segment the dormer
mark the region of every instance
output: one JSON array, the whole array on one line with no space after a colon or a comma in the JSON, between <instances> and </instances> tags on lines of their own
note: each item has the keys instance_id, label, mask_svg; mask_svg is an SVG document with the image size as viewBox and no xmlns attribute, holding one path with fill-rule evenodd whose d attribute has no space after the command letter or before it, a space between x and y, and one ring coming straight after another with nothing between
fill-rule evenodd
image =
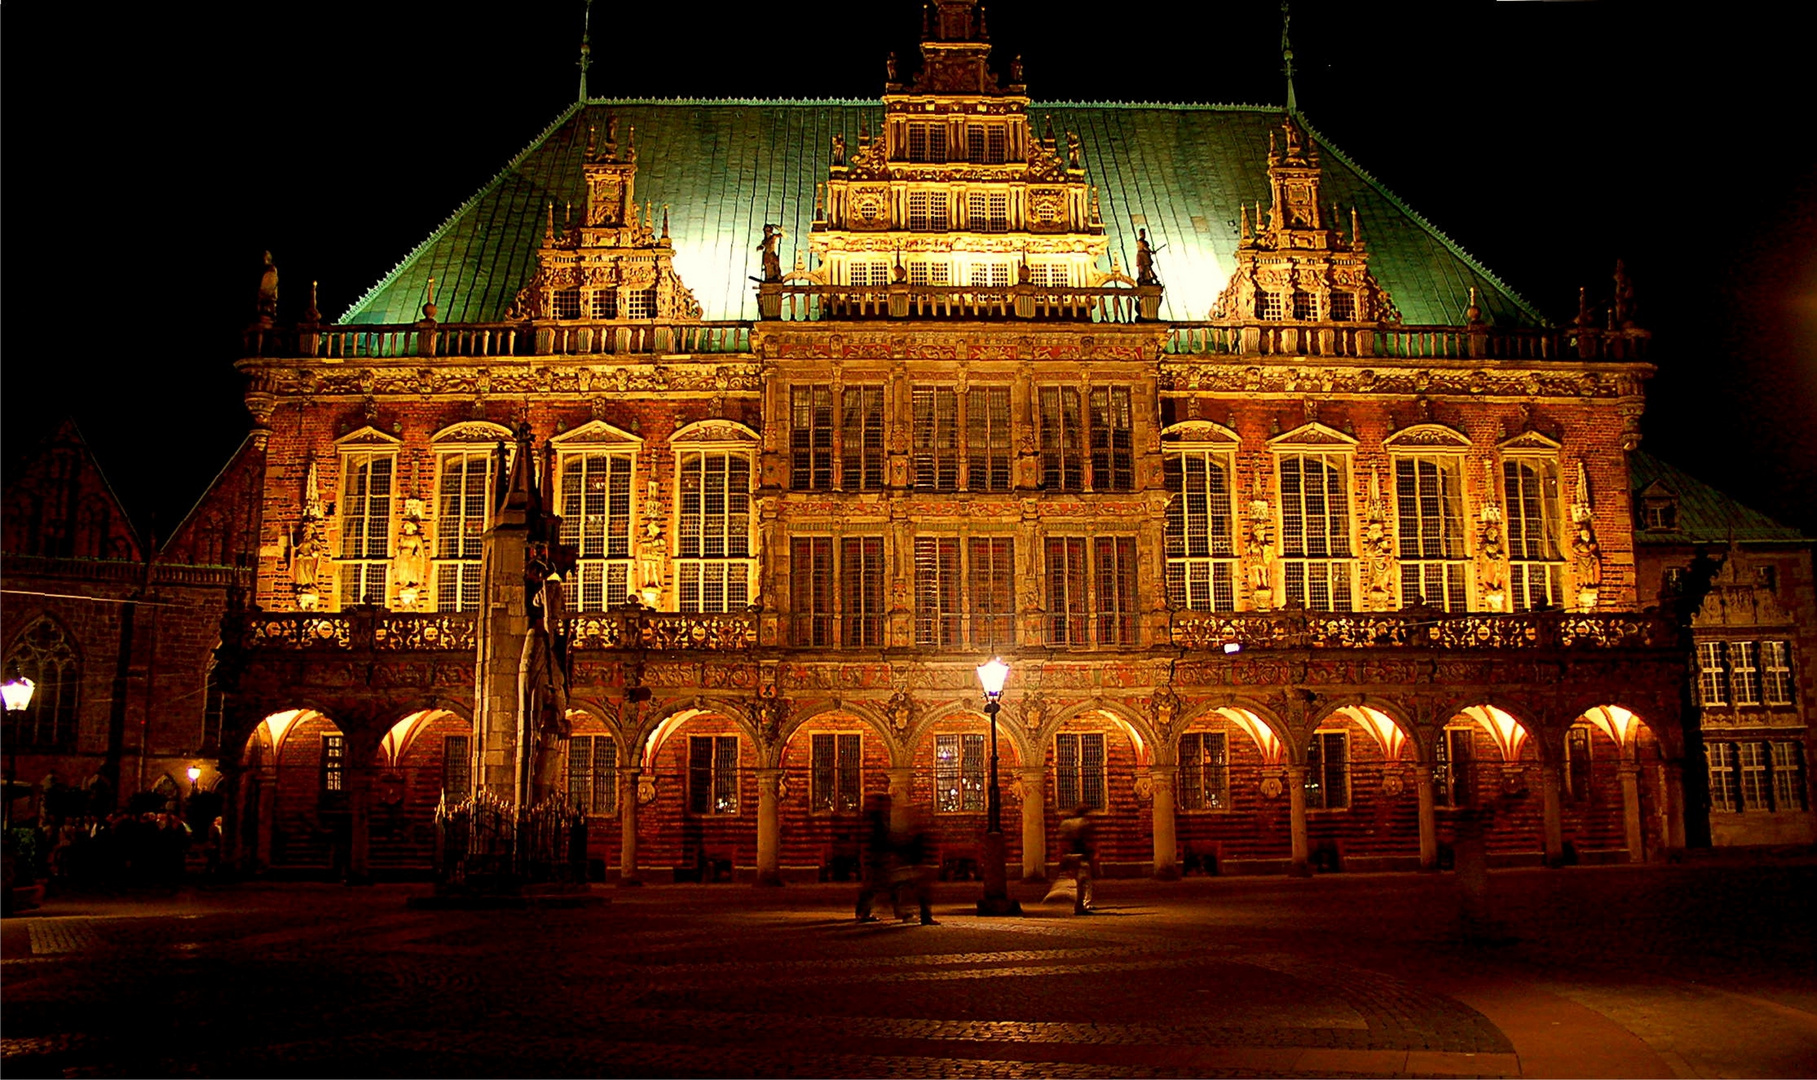
<instances>
[{"instance_id":1,"label":"dormer","mask_svg":"<svg viewBox=\"0 0 1817 1080\"><path fill-rule=\"evenodd\" d=\"M1678 494L1662 482L1655 480L1639 491L1634 501L1638 528L1648 532L1669 532L1678 530Z\"/></svg>"},{"instance_id":2,"label":"dormer","mask_svg":"<svg viewBox=\"0 0 1817 1080\"><path fill-rule=\"evenodd\" d=\"M544 235L537 253L537 270L517 295L512 311L515 318L564 323L699 321L702 308L674 270L667 208L636 202L637 151L634 126L621 149L616 116L608 116L603 133L590 125L582 165L587 200L582 207L546 205Z\"/></svg>"},{"instance_id":3,"label":"dormer","mask_svg":"<svg viewBox=\"0 0 1817 1080\"><path fill-rule=\"evenodd\" d=\"M1224 322L1365 323L1399 322L1399 314L1368 268L1368 252L1360 235L1360 221L1353 207L1348 217L1349 231L1346 235L1339 207L1321 204L1322 171L1317 147L1291 115L1284 118L1279 133L1271 133L1268 163L1271 202L1265 214L1260 202L1240 208L1237 266L1211 313L1211 319Z\"/></svg>"}]
</instances>

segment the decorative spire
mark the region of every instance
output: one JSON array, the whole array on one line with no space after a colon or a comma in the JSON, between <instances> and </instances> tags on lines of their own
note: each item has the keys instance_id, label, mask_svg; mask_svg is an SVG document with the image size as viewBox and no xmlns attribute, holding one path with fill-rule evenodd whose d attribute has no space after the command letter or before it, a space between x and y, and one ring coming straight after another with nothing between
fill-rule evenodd
<instances>
[{"instance_id":1,"label":"decorative spire","mask_svg":"<svg viewBox=\"0 0 1817 1080\"><path fill-rule=\"evenodd\" d=\"M578 64L580 70L578 100L583 106L589 98L588 81L588 71L591 65L590 32L590 14L592 0L587 0L583 20L583 33Z\"/></svg>"},{"instance_id":2,"label":"decorative spire","mask_svg":"<svg viewBox=\"0 0 1817 1080\"><path fill-rule=\"evenodd\" d=\"M1282 0L1281 9L1282 21L1281 49L1283 60L1282 72L1286 79L1286 109L1290 113L1297 113L1297 101L1293 79L1295 70L1289 34L1291 18L1290 9L1288 0Z\"/></svg>"}]
</instances>

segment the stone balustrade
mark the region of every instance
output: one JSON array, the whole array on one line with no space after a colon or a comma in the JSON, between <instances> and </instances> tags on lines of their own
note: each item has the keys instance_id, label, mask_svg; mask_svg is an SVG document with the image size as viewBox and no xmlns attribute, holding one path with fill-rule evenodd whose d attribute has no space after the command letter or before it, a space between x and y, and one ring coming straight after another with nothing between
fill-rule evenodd
<instances>
[{"instance_id":1,"label":"stone balustrade","mask_svg":"<svg viewBox=\"0 0 1817 1080\"><path fill-rule=\"evenodd\" d=\"M1654 614L1535 612L1508 614L1448 614L1437 611L1408 610L1378 613L1330 613L1305 609L1262 613L1175 612L1171 622L1172 643L1186 649L1221 650L1233 644L1241 649L1330 649L1413 648L1455 650L1522 650L1564 648L1640 649L1669 646L1676 638L1672 626Z\"/></svg>"}]
</instances>

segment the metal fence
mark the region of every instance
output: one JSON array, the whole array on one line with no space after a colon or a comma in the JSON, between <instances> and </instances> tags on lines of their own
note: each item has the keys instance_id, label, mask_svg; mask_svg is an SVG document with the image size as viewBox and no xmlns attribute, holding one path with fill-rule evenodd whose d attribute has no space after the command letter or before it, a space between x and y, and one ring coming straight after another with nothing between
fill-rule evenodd
<instances>
[{"instance_id":1,"label":"metal fence","mask_svg":"<svg viewBox=\"0 0 1817 1080\"><path fill-rule=\"evenodd\" d=\"M585 815L557 794L526 808L483 791L451 805L445 798L437 809L436 878L439 887L477 892L512 892L527 885L550 884L584 885L587 879L587 825Z\"/></svg>"}]
</instances>

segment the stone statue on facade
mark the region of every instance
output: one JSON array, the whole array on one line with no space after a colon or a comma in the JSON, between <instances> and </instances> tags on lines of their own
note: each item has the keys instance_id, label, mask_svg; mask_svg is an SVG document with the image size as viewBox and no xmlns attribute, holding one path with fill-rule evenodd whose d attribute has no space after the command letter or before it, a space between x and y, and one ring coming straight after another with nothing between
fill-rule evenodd
<instances>
[{"instance_id":1,"label":"stone statue on facade","mask_svg":"<svg viewBox=\"0 0 1817 1080\"><path fill-rule=\"evenodd\" d=\"M559 774L564 742L569 736L565 633L566 613L564 587L545 544L533 544L525 557L525 600L528 625L520 660L518 684L519 710L518 737L533 742L528 803L534 804L561 789Z\"/></svg>"},{"instance_id":2,"label":"stone statue on facade","mask_svg":"<svg viewBox=\"0 0 1817 1080\"><path fill-rule=\"evenodd\" d=\"M1151 246L1144 229L1139 229L1136 245L1136 280L1138 285L1145 286L1160 285L1159 280L1154 268L1154 256L1160 249Z\"/></svg>"},{"instance_id":3,"label":"stone statue on facade","mask_svg":"<svg viewBox=\"0 0 1817 1080\"><path fill-rule=\"evenodd\" d=\"M784 233L779 225L767 223L763 227L763 236L759 246L761 257L762 275L761 280L766 283L780 282L782 277L779 248L780 241Z\"/></svg>"},{"instance_id":4,"label":"stone statue on facade","mask_svg":"<svg viewBox=\"0 0 1817 1080\"><path fill-rule=\"evenodd\" d=\"M836 132L832 137L832 146L831 165L835 168L843 168L846 164L846 142L843 133Z\"/></svg>"},{"instance_id":5,"label":"stone statue on facade","mask_svg":"<svg viewBox=\"0 0 1817 1080\"><path fill-rule=\"evenodd\" d=\"M274 264L272 254L267 250L263 255L263 267L259 281L256 305L256 324L262 328L269 328L274 324L277 311L279 279L277 269Z\"/></svg>"},{"instance_id":6,"label":"stone statue on facade","mask_svg":"<svg viewBox=\"0 0 1817 1080\"><path fill-rule=\"evenodd\" d=\"M293 585L298 592L315 592L319 586L318 578L321 547L318 521L306 519L300 524L298 536L293 548L290 570Z\"/></svg>"},{"instance_id":7,"label":"stone statue on facade","mask_svg":"<svg viewBox=\"0 0 1817 1080\"><path fill-rule=\"evenodd\" d=\"M401 524L392 566L393 580L401 588L417 589L425 583L427 575L427 551L419 520L413 517L406 516Z\"/></svg>"}]
</instances>

